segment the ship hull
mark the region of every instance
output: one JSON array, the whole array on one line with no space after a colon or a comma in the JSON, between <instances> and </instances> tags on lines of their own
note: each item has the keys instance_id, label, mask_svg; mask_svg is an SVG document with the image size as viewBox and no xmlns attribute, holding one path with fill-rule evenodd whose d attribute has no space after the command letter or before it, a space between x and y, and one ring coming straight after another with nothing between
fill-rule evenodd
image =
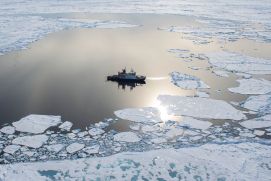
<instances>
[{"instance_id":1,"label":"ship hull","mask_svg":"<svg viewBox=\"0 0 271 181\"><path fill-rule=\"evenodd\" d=\"M116 75L112 75L114 76L107 76L107 80L112 81L122 82L126 82L141 83L145 83L145 81L146 77L142 76L138 76L135 78L123 78Z\"/></svg>"}]
</instances>

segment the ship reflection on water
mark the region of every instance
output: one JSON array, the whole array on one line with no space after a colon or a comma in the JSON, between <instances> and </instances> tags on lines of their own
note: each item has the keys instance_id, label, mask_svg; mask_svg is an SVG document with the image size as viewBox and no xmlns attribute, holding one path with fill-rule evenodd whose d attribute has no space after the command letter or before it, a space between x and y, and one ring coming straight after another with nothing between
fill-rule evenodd
<instances>
[{"instance_id":1,"label":"ship reflection on water","mask_svg":"<svg viewBox=\"0 0 271 181\"><path fill-rule=\"evenodd\" d=\"M143 81L139 83L135 82L121 81L112 81L111 79L111 82L116 82L118 84L118 88L123 90L130 89L131 92L135 87L140 86L142 86L147 83L144 81Z\"/></svg>"}]
</instances>

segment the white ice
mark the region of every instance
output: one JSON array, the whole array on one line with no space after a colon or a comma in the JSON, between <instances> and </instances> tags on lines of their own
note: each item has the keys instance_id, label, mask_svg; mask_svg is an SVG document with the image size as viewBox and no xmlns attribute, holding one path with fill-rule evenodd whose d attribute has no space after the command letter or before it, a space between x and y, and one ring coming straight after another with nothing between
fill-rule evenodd
<instances>
[{"instance_id":1,"label":"white ice","mask_svg":"<svg viewBox=\"0 0 271 181\"><path fill-rule=\"evenodd\" d=\"M48 136L44 135L34 135L32 136L26 136L18 137L12 140L13 145L14 144L21 145L33 148L38 148L42 146L48 139Z\"/></svg>"},{"instance_id":2,"label":"white ice","mask_svg":"<svg viewBox=\"0 0 271 181\"><path fill-rule=\"evenodd\" d=\"M264 128L271 127L271 114L267 115L257 118L241 122L240 125L244 127L249 129Z\"/></svg>"},{"instance_id":3,"label":"white ice","mask_svg":"<svg viewBox=\"0 0 271 181\"><path fill-rule=\"evenodd\" d=\"M271 113L271 94L268 94L266 95L250 96L241 106L247 109L254 111L256 111L262 114L266 114Z\"/></svg>"},{"instance_id":4,"label":"white ice","mask_svg":"<svg viewBox=\"0 0 271 181\"><path fill-rule=\"evenodd\" d=\"M103 134L105 131L99 128L91 128L88 132L91 136L95 136Z\"/></svg>"},{"instance_id":5,"label":"white ice","mask_svg":"<svg viewBox=\"0 0 271 181\"><path fill-rule=\"evenodd\" d=\"M5 147L3 151L6 153L8 153L12 155L18 150L19 150L21 146L17 145L9 145Z\"/></svg>"},{"instance_id":6,"label":"white ice","mask_svg":"<svg viewBox=\"0 0 271 181\"><path fill-rule=\"evenodd\" d=\"M46 147L48 151L57 153L64 148L65 145L63 144L51 144L53 145L44 146Z\"/></svg>"},{"instance_id":7,"label":"white ice","mask_svg":"<svg viewBox=\"0 0 271 181\"><path fill-rule=\"evenodd\" d=\"M263 79L254 79L250 78L252 79L241 79L236 81L238 81L240 85L237 87L232 88L228 88L229 91L234 93L245 94L266 94L271 92L271 82L267 80Z\"/></svg>"},{"instance_id":8,"label":"white ice","mask_svg":"<svg viewBox=\"0 0 271 181\"><path fill-rule=\"evenodd\" d=\"M60 125L59 128L63 130L70 131L70 130L72 126L74 124L68 121L66 121Z\"/></svg>"},{"instance_id":9,"label":"white ice","mask_svg":"<svg viewBox=\"0 0 271 181\"><path fill-rule=\"evenodd\" d=\"M50 127L55 126L61 123L61 117L59 116L38 115L33 114L23 118L18 121L12 123L16 130L22 132L34 133L35 134L42 133L47 129Z\"/></svg>"},{"instance_id":10,"label":"white ice","mask_svg":"<svg viewBox=\"0 0 271 181\"><path fill-rule=\"evenodd\" d=\"M160 95L158 98L162 105L167 107L169 115L170 114L172 114L178 116L185 116L201 118L220 119L224 119L241 120L246 118L246 116L240 111L236 109L225 101L212 99L208 98L190 97L178 96L164 95Z\"/></svg>"},{"instance_id":11,"label":"white ice","mask_svg":"<svg viewBox=\"0 0 271 181\"><path fill-rule=\"evenodd\" d=\"M92 146L86 147L82 150L85 152L89 154L95 154L99 152L100 146L98 145L94 145Z\"/></svg>"},{"instance_id":12,"label":"white ice","mask_svg":"<svg viewBox=\"0 0 271 181\"><path fill-rule=\"evenodd\" d=\"M194 76L180 73L181 72L173 72L170 74L171 78L171 82L175 85L181 88L186 89L204 89L211 88L208 85L198 78Z\"/></svg>"},{"instance_id":13,"label":"white ice","mask_svg":"<svg viewBox=\"0 0 271 181\"><path fill-rule=\"evenodd\" d=\"M258 58L238 53L232 52L223 51L220 51L216 52L206 53L206 54L209 58L209 63L215 67L226 70L227 71L240 73L253 74L271 74L271 60L269 59Z\"/></svg>"},{"instance_id":14,"label":"white ice","mask_svg":"<svg viewBox=\"0 0 271 181\"><path fill-rule=\"evenodd\" d=\"M183 120L181 120L178 124L178 125L183 126L185 126L191 128L205 130L209 128L211 125L212 127L212 123L208 121L204 121L196 119L189 117L184 117Z\"/></svg>"},{"instance_id":15,"label":"white ice","mask_svg":"<svg viewBox=\"0 0 271 181\"><path fill-rule=\"evenodd\" d=\"M144 108L129 108L121 110L116 111L114 112L117 117L135 122L140 122L149 124L153 124L157 123L162 122L161 118L160 117L160 113L158 109L150 107L146 107Z\"/></svg>"},{"instance_id":16,"label":"white ice","mask_svg":"<svg viewBox=\"0 0 271 181\"><path fill-rule=\"evenodd\" d=\"M123 142L133 142L131 143L135 142L139 142L141 139L137 136L138 135L132 132L122 132L120 133L119 133L115 135L114 136L114 141Z\"/></svg>"},{"instance_id":17,"label":"white ice","mask_svg":"<svg viewBox=\"0 0 271 181\"><path fill-rule=\"evenodd\" d=\"M86 146L83 144L77 143L73 143L71 144L66 147L67 152L72 154L84 148Z\"/></svg>"},{"instance_id":18,"label":"white ice","mask_svg":"<svg viewBox=\"0 0 271 181\"><path fill-rule=\"evenodd\" d=\"M213 73L217 75L217 76L224 77L229 77L228 72L220 70L213 70Z\"/></svg>"},{"instance_id":19,"label":"white ice","mask_svg":"<svg viewBox=\"0 0 271 181\"><path fill-rule=\"evenodd\" d=\"M145 178L149 180L177 180L180 178L186 178L186 180L270 180L270 164L271 160L270 156L271 146L255 143L240 143L238 144L206 144L202 146L176 149L163 149L136 153L126 152L106 157L77 159L77 160L50 161L46 162L24 163L9 164L5 165L0 165L0 180L17 180L15 181L25 180L33 181L40 180L72 180L90 180L94 178L98 180L107 180L112 177L116 180L133 180L133 178Z\"/></svg>"},{"instance_id":20,"label":"white ice","mask_svg":"<svg viewBox=\"0 0 271 181\"><path fill-rule=\"evenodd\" d=\"M7 134L14 134L15 132L15 128L12 126L6 126L2 128L1 127L0 132Z\"/></svg>"}]
</instances>

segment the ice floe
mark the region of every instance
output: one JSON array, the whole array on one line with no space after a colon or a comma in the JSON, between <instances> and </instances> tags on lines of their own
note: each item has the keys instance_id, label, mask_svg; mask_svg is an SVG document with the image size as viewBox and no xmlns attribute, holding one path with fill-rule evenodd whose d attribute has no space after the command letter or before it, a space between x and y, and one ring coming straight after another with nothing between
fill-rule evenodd
<instances>
[{"instance_id":1,"label":"ice floe","mask_svg":"<svg viewBox=\"0 0 271 181\"><path fill-rule=\"evenodd\" d=\"M254 130L253 134L258 135L256 136L261 136L265 134L265 131L259 130Z\"/></svg>"},{"instance_id":2,"label":"ice floe","mask_svg":"<svg viewBox=\"0 0 271 181\"><path fill-rule=\"evenodd\" d=\"M33 148L38 148L42 146L48 139L48 136L44 135L34 135L32 136L26 136L18 137L12 140L12 142L13 144L22 145Z\"/></svg>"},{"instance_id":3,"label":"ice floe","mask_svg":"<svg viewBox=\"0 0 271 181\"><path fill-rule=\"evenodd\" d=\"M267 80L263 79L254 79L250 78L252 79L243 79L237 80L239 83L240 84L239 87L229 88L227 89L230 91L234 93L245 94L266 94L271 92L271 82Z\"/></svg>"},{"instance_id":4,"label":"ice floe","mask_svg":"<svg viewBox=\"0 0 271 181\"><path fill-rule=\"evenodd\" d=\"M157 123L162 122L161 118L160 117L160 113L158 109L151 107L146 107L144 108L129 108L121 110L116 111L114 112L117 117L135 122L140 122L144 123L153 124Z\"/></svg>"},{"instance_id":5,"label":"ice floe","mask_svg":"<svg viewBox=\"0 0 271 181\"><path fill-rule=\"evenodd\" d=\"M52 144L54 145L50 145L46 146L46 147L48 151L57 153L65 147L65 145L63 144Z\"/></svg>"},{"instance_id":6,"label":"ice floe","mask_svg":"<svg viewBox=\"0 0 271 181\"><path fill-rule=\"evenodd\" d=\"M21 146L17 145L8 145L8 147L7 145L3 151L6 153L12 154L13 155L16 151L20 149Z\"/></svg>"},{"instance_id":7,"label":"ice floe","mask_svg":"<svg viewBox=\"0 0 271 181\"><path fill-rule=\"evenodd\" d=\"M271 115L269 115L271 114L267 115L257 118L241 122L240 125L249 129L262 128L264 128L271 127Z\"/></svg>"},{"instance_id":8,"label":"ice floe","mask_svg":"<svg viewBox=\"0 0 271 181\"><path fill-rule=\"evenodd\" d=\"M66 121L60 125L59 128L63 130L70 131L71 128L73 124L71 122L67 121Z\"/></svg>"},{"instance_id":9,"label":"ice floe","mask_svg":"<svg viewBox=\"0 0 271 181\"><path fill-rule=\"evenodd\" d=\"M15 128L12 126L6 126L2 128L1 127L0 132L7 134L14 134L15 132Z\"/></svg>"},{"instance_id":10,"label":"ice floe","mask_svg":"<svg viewBox=\"0 0 271 181\"><path fill-rule=\"evenodd\" d=\"M268 94L266 95L250 96L245 102L240 105L245 108L250 110L259 112L261 114L267 114L271 113L271 94Z\"/></svg>"},{"instance_id":11,"label":"ice floe","mask_svg":"<svg viewBox=\"0 0 271 181\"><path fill-rule=\"evenodd\" d=\"M213 70L213 74L214 72L217 76L224 77L229 77L228 73L226 71L218 70Z\"/></svg>"},{"instance_id":12,"label":"ice floe","mask_svg":"<svg viewBox=\"0 0 271 181\"><path fill-rule=\"evenodd\" d=\"M109 178L113 178L117 180L132 180L135 178L142 178L150 180L178 180L178 178L185 178L188 180L200 179L201 180L269 180L271 171L267 168L270 163L270 146L256 143L241 143L239 144L207 144L199 147L195 147L175 149L163 149L140 153L132 153L130 152L117 154L107 157L57 161L29 163L21 163L5 165L0 165L0 180L12 180L15 178L21 180L71 180L69 179L79 180L83 179L90 180L94 178L101 180L106 180Z\"/></svg>"},{"instance_id":13,"label":"ice floe","mask_svg":"<svg viewBox=\"0 0 271 181\"><path fill-rule=\"evenodd\" d=\"M198 78L194 76L180 73L181 72L173 72L170 74L171 78L171 82L175 85L181 88L186 89L204 89L211 88L208 85Z\"/></svg>"},{"instance_id":14,"label":"ice floe","mask_svg":"<svg viewBox=\"0 0 271 181\"><path fill-rule=\"evenodd\" d=\"M182 121L180 121L178 125L183 126L185 126L191 128L205 130L209 128L211 125L212 127L212 123L208 121L204 121L196 119L189 117L184 117Z\"/></svg>"},{"instance_id":15,"label":"ice floe","mask_svg":"<svg viewBox=\"0 0 271 181\"><path fill-rule=\"evenodd\" d=\"M241 120L246 118L246 116L240 111L236 109L226 102L221 100L217 100L208 98L190 97L178 96L164 95L160 95L158 98L162 105L167 107L169 114L173 114L177 116L186 116L202 118L219 119L224 119Z\"/></svg>"},{"instance_id":16,"label":"ice floe","mask_svg":"<svg viewBox=\"0 0 271 181\"><path fill-rule=\"evenodd\" d=\"M92 145L94 146L90 146L83 149L83 151L89 154L95 154L99 152L99 150L100 146L98 145Z\"/></svg>"},{"instance_id":17,"label":"ice floe","mask_svg":"<svg viewBox=\"0 0 271 181\"><path fill-rule=\"evenodd\" d=\"M205 92L197 91L196 94L196 96L203 98L207 98L211 96L209 94Z\"/></svg>"},{"instance_id":18,"label":"ice floe","mask_svg":"<svg viewBox=\"0 0 271 181\"><path fill-rule=\"evenodd\" d=\"M103 134L105 131L99 128L91 128L88 132L91 136L95 136Z\"/></svg>"},{"instance_id":19,"label":"ice floe","mask_svg":"<svg viewBox=\"0 0 271 181\"><path fill-rule=\"evenodd\" d=\"M42 133L47 129L50 127L55 126L61 123L61 117L59 116L38 115L36 115L32 114L23 118L16 122L13 122L13 126L15 127L17 131L24 132L33 133L35 134Z\"/></svg>"},{"instance_id":20,"label":"ice floe","mask_svg":"<svg viewBox=\"0 0 271 181\"><path fill-rule=\"evenodd\" d=\"M251 74L271 74L271 61L268 59L258 58L245 55L239 53L223 51L219 51L219 52L206 53L207 57L208 56L209 60L208 60L210 64L217 68L226 70L232 72L242 73Z\"/></svg>"},{"instance_id":21,"label":"ice floe","mask_svg":"<svg viewBox=\"0 0 271 181\"><path fill-rule=\"evenodd\" d=\"M86 146L83 144L77 143L74 143L70 144L70 145L66 147L67 152L72 154L84 148Z\"/></svg>"},{"instance_id":22,"label":"ice floe","mask_svg":"<svg viewBox=\"0 0 271 181\"><path fill-rule=\"evenodd\" d=\"M141 140L135 133L131 132L123 132L119 133L115 135L114 136L114 141L125 142L139 142Z\"/></svg>"}]
</instances>

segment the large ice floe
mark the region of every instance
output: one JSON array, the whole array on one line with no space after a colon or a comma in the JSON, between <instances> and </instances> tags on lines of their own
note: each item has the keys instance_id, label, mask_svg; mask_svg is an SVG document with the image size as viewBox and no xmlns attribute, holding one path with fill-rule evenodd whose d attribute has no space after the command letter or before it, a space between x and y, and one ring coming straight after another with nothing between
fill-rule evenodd
<instances>
[{"instance_id":1,"label":"large ice floe","mask_svg":"<svg viewBox=\"0 0 271 181\"><path fill-rule=\"evenodd\" d=\"M271 127L271 114L267 115L253 119L241 122L240 125L249 129L262 128L266 128Z\"/></svg>"},{"instance_id":2,"label":"large ice floe","mask_svg":"<svg viewBox=\"0 0 271 181\"><path fill-rule=\"evenodd\" d=\"M173 72L170 74L171 78L171 82L175 85L181 88L186 89L204 89L211 88L208 85L198 78L194 76L180 73L181 72Z\"/></svg>"},{"instance_id":3,"label":"large ice floe","mask_svg":"<svg viewBox=\"0 0 271 181\"><path fill-rule=\"evenodd\" d=\"M241 143L239 144L227 144L223 145L213 144L207 144L199 147L195 147L175 149L165 149L157 150L141 153L136 153L126 152L114 155L108 157L58 161L54 161L31 163L21 163L6 165L0 165L0 179L3 180L63 180L150 180L180 180L184 178L187 180L261 180L266 181L270 179L270 146L254 143Z\"/></svg>"},{"instance_id":4,"label":"large ice floe","mask_svg":"<svg viewBox=\"0 0 271 181\"><path fill-rule=\"evenodd\" d=\"M265 94L267 95L250 96L246 101L241 104L241 106L245 108L253 111L257 111L260 115L271 113L271 94Z\"/></svg>"},{"instance_id":5,"label":"large ice floe","mask_svg":"<svg viewBox=\"0 0 271 181\"><path fill-rule=\"evenodd\" d=\"M246 116L240 111L236 109L229 104L224 101L220 100L216 100L207 98L193 97L176 96L166 95L159 95L158 99L164 107L165 106L168 110L169 114L171 114L179 116L188 116L201 118L220 119L224 119L241 120L246 118Z\"/></svg>"},{"instance_id":6,"label":"large ice floe","mask_svg":"<svg viewBox=\"0 0 271 181\"><path fill-rule=\"evenodd\" d=\"M27 146L33 148L38 148L42 146L48 139L48 136L44 135L35 135L31 136L26 136L18 137L13 140L12 141L13 144L22 145Z\"/></svg>"},{"instance_id":7,"label":"large ice floe","mask_svg":"<svg viewBox=\"0 0 271 181\"><path fill-rule=\"evenodd\" d=\"M55 126L61 123L61 118L60 116L56 116L38 115L30 115L28 116L23 118L16 122L13 122L13 126L15 127L17 131L24 132L32 133L36 134L39 133L43 133L44 131L50 127Z\"/></svg>"},{"instance_id":8,"label":"large ice floe","mask_svg":"<svg viewBox=\"0 0 271 181\"><path fill-rule=\"evenodd\" d=\"M229 88L229 92L230 91L234 93L245 94L266 94L271 92L271 82L267 80L263 79L241 79L236 81L240 82L238 83L240 84L239 87Z\"/></svg>"},{"instance_id":9,"label":"large ice floe","mask_svg":"<svg viewBox=\"0 0 271 181\"><path fill-rule=\"evenodd\" d=\"M266 59L253 57L239 53L223 51L218 51L220 52L216 52L206 53L207 57L208 56L209 60L208 60L211 65L217 68L223 69L232 72L252 74L271 74L271 61L270 59Z\"/></svg>"}]
</instances>

